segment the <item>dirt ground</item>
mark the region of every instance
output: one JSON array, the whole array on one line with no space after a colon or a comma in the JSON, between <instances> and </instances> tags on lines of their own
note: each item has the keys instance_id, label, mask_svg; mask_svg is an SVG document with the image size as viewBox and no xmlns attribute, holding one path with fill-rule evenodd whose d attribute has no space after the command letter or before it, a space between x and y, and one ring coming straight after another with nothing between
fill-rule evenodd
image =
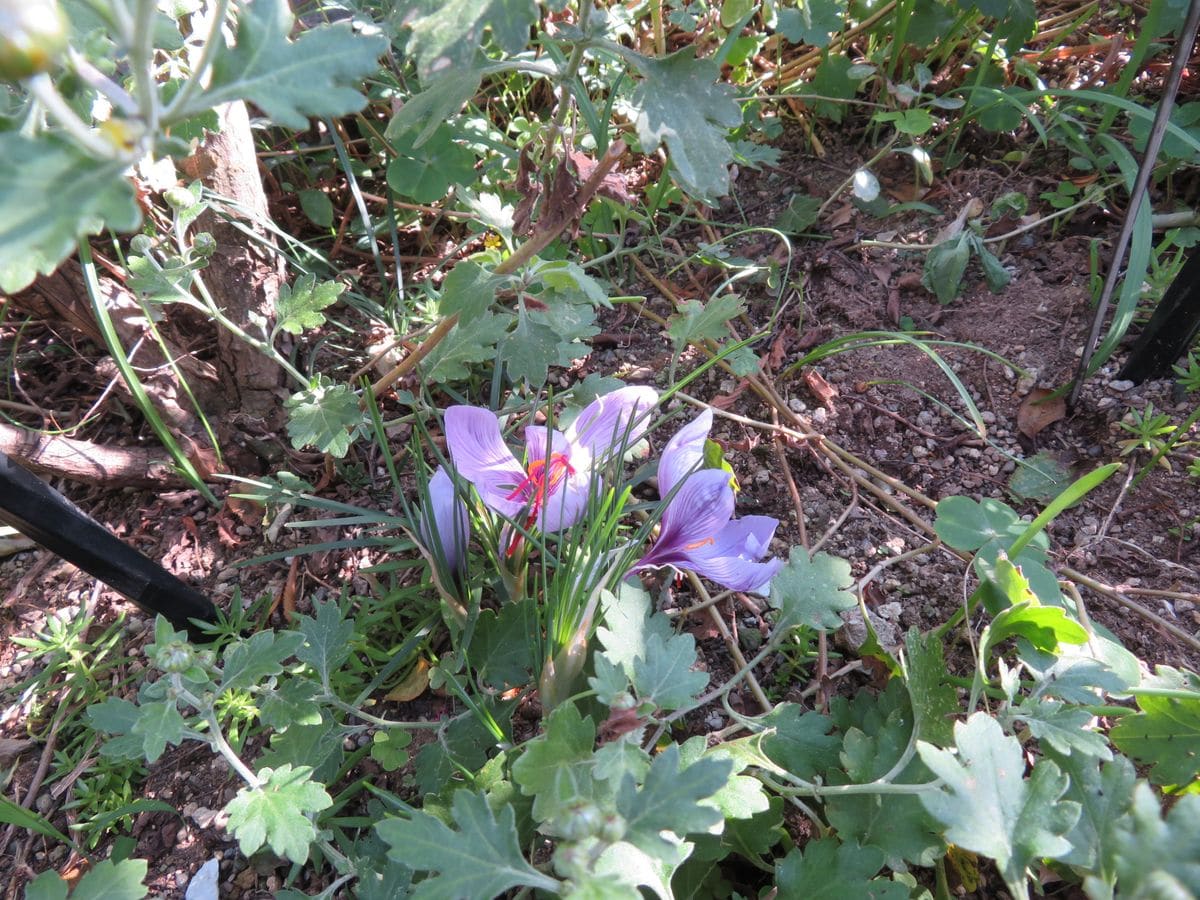
<instances>
[{"instance_id":1,"label":"dirt ground","mask_svg":"<svg viewBox=\"0 0 1200 900\"><path fill-rule=\"evenodd\" d=\"M833 211L837 224L828 240L797 240L792 261L794 284L770 345L779 371L819 342L855 331L896 328L902 316L948 340L973 344L1005 357L1027 375L971 349L945 348L945 358L972 393L988 429L986 441L962 424L963 407L943 373L923 353L909 347L879 347L831 357L813 368L819 379L775 377L775 387L816 431L935 500L958 494L1004 499L1024 514L1037 514L1038 505L1013 499L1008 487L1015 460L1047 450L1078 474L1120 457L1118 419L1148 401L1182 419L1197 400L1178 396L1169 381L1133 387L1112 381L1122 354L1089 382L1077 408L1030 439L1018 429L1017 415L1031 388L1061 386L1072 377L1089 322L1089 240L1114 235L1120 223L1113 215L1080 216L1052 237L1048 226L1004 247L999 257L1013 278L1005 292L991 295L973 263L963 295L944 307L918 284L923 254L861 247L862 240L924 241L975 196L987 203L1008 189L1038 196L1038 176L963 166L930 201L949 212L942 221L879 221L857 210ZM1125 457L1130 466L1051 524L1054 563L1081 571L1190 634L1200 633L1200 573L1200 483L1184 474L1186 453L1130 491L1125 488L1145 457ZM294 545L304 538L285 530L272 545L261 529L183 489L157 494L64 484L63 490L95 518L219 603L228 603L236 586L245 597L281 595L289 567L282 561L241 569L238 562ZM136 795L165 800L183 814L143 813L133 827L134 855L151 860L151 889L165 896L179 896L202 862L221 857L222 897L267 897L279 890L286 868L242 858L213 817L236 789L224 766L196 744L168 752L136 787ZM87 604L101 624L127 611L128 675L143 668L137 652L148 636L146 618L86 576L38 549L0 558L0 685L4 689L3 736L17 739L45 732L46 722L26 720L19 691L35 670L11 639L42 630L47 613ZM801 498L808 542L849 561L858 578L882 561L921 546L928 538L863 494L854 499L847 483L802 445L785 451ZM943 623L964 601L964 565L948 552L934 551L885 569L868 598L880 619L900 630ZM739 511L776 515L782 522L773 549L781 555L802 539L796 513L769 438L733 420L719 418L714 435L724 443L743 487ZM617 374L633 382L651 382L670 359L670 343L656 324L624 307L603 322L605 341L571 373ZM853 170L853 155L819 161L793 150L775 171L741 174L738 200L757 223L770 224L792 190L826 191ZM1200 659L1178 639L1107 595L1084 589L1089 612L1149 664L1198 667ZM19 833L0 838L0 870L20 859L0 883L7 896L18 896L27 873L69 866L65 847ZM374 560L359 552L302 558L296 566L301 611L315 594L350 582L369 590L359 570ZM691 386L690 393L737 414L769 419L769 412L730 375L714 374ZM323 490L327 496L369 507L387 503L386 479L356 487L336 478ZM726 646L699 621L693 626L713 675L731 671ZM30 783L46 746L36 743L17 758L6 792ZM24 334L79 351L60 366L86 368L100 352L46 330ZM740 255L760 258L781 252L777 239L758 235L733 248ZM629 283L619 290L646 295L649 310L668 316L670 304L647 284ZM284 435L275 439L296 470L319 475L320 465L291 453ZM58 795L36 804L63 827L70 822ZM753 610L728 608L733 626L752 631L759 623ZM722 727L721 715L701 710L689 722L699 732ZM751 320L763 321L773 305L766 295L751 298ZM737 209L731 205L712 215L713 221L732 221ZM139 425L106 424L110 436ZM785 677L768 665L759 680Z\"/></svg>"}]
</instances>

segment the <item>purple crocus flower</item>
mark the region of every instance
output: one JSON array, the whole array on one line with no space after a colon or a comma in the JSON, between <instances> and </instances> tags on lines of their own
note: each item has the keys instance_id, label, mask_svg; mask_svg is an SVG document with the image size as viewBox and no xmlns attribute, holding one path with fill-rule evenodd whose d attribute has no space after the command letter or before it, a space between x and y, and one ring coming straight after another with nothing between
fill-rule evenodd
<instances>
[{"instance_id":1,"label":"purple crocus flower","mask_svg":"<svg viewBox=\"0 0 1200 900\"><path fill-rule=\"evenodd\" d=\"M457 494L452 480L443 467L439 466L427 484L428 501L427 506L421 509L418 522L419 539L432 554L438 546L450 572L460 572L465 559L465 551L470 529L467 508Z\"/></svg>"},{"instance_id":2,"label":"purple crocus flower","mask_svg":"<svg viewBox=\"0 0 1200 900\"><path fill-rule=\"evenodd\" d=\"M534 425L525 428L526 462L523 466L504 443L496 414L483 408L459 405L445 410L445 429L448 451L456 471L474 486L484 505L512 519L525 510L527 527L536 523L541 530L552 533L575 524L587 506L593 467L603 464L613 451L639 440L648 427L648 411L657 403L658 393L650 387L626 387L598 398L586 407L564 432Z\"/></svg>"},{"instance_id":3,"label":"purple crocus flower","mask_svg":"<svg viewBox=\"0 0 1200 900\"><path fill-rule=\"evenodd\" d=\"M735 498L728 473L719 469L696 469L703 459L703 448L712 424L712 410L707 410L674 435L662 452L658 471L659 495L670 498L660 521L660 533L651 550L635 564L635 569L669 566L692 571L731 590L744 591L763 591L784 562L778 558L758 562L767 552L778 521L767 516L748 516L732 520Z\"/></svg>"}]
</instances>

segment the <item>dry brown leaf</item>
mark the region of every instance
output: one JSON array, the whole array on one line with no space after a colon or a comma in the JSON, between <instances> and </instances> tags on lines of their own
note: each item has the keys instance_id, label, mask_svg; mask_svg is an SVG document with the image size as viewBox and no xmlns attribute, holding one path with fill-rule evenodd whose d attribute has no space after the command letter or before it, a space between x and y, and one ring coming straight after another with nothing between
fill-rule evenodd
<instances>
[{"instance_id":1,"label":"dry brown leaf","mask_svg":"<svg viewBox=\"0 0 1200 900\"><path fill-rule=\"evenodd\" d=\"M816 370L806 369L803 374L803 378L808 389L819 402L830 411L834 410L833 400L839 395L837 389L823 378Z\"/></svg>"},{"instance_id":2,"label":"dry brown leaf","mask_svg":"<svg viewBox=\"0 0 1200 900\"><path fill-rule=\"evenodd\" d=\"M385 700L397 702L408 702L418 698L429 686L429 664L422 656L417 662L403 680L385 696Z\"/></svg>"},{"instance_id":3,"label":"dry brown leaf","mask_svg":"<svg viewBox=\"0 0 1200 900\"><path fill-rule=\"evenodd\" d=\"M731 393L717 396L710 401L710 405L717 409L724 410L728 409L734 402L746 389L749 383L747 379L742 379Z\"/></svg>"},{"instance_id":4,"label":"dry brown leaf","mask_svg":"<svg viewBox=\"0 0 1200 900\"><path fill-rule=\"evenodd\" d=\"M1046 427L1064 418L1066 414L1066 401L1062 395L1048 400L1054 392L1044 388L1034 388L1021 402L1017 415L1017 423L1019 431L1031 440Z\"/></svg>"},{"instance_id":5,"label":"dry brown leaf","mask_svg":"<svg viewBox=\"0 0 1200 900\"><path fill-rule=\"evenodd\" d=\"M850 222L854 215L854 207L848 203L835 210L826 220L825 225L831 230L844 226Z\"/></svg>"},{"instance_id":6,"label":"dry brown leaf","mask_svg":"<svg viewBox=\"0 0 1200 900\"><path fill-rule=\"evenodd\" d=\"M939 230L933 239L932 244L938 244L957 236L963 229L968 219L979 217L984 211L983 202L978 198L971 198L961 209L955 219Z\"/></svg>"},{"instance_id":7,"label":"dry brown leaf","mask_svg":"<svg viewBox=\"0 0 1200 900\"><path fill-rule=\"evenodd\" d=\"M225 509L239 519L244 524L256 530L262 523L265 507L262 503L249 499L230 495L225 498Z\"/></svg>"}]
</instances>

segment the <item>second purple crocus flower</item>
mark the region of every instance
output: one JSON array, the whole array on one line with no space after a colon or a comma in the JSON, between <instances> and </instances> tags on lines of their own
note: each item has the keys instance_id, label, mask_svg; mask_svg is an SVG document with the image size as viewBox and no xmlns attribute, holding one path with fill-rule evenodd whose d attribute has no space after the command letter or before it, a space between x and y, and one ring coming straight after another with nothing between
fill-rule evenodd
<instances>
[{"instance_id":1,"label":"second purple crocus flower","mask_svg":"<svg viewBox=\"0 0 1200 900\"><path fill-rule=\"evenodd\" d=\"M428 498L427 505L421 509L418 524L418 533L421 541L432 554L438 549L449 571L456 574L461 573L465 562L466 547L469 536L469 520L467 508L458 495L452 480L443 467L439 466L429 481L427 487Z\"/></svg>"},{"instance_id":2,"label":"second purple crocus flower","mask_svg":"<svg viewBox=\"0 0 1200 900\"><path fill-rule=\"evenodd\" d=\"M658 469L659 495L669 499L660 521L660 533L652 548L635 565L635 569L665 567L689 570L729 589L739 591L764 591L784 562L776 558L762 562L779 521L767 516L747 516L733 520L735 497L728 473L718 469L696 469L702 463L704 444L712 425L712 411L706 410L675 434L663 450Z\"/></svg>"}]
</instances>

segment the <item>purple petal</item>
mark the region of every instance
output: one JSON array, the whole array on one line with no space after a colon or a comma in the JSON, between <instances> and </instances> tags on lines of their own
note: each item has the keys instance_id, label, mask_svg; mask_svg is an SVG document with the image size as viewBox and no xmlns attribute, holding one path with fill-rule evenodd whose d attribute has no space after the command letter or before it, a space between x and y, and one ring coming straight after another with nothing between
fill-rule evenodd
<instances>
[{"instance_id":1,"label":"purple petal","mask_svg":"<svg viewBox=\"0 0 1200 900\"><path fill-rule=\"evenodd\" d=\"M691 552L691 568L699 574L729 589L741 591L756 591L765 586L784 563L776 558L763 563L756 562L768 552L770 541L778 524L777 520L764 516L747 516L727 524L712 543L697 548Z\"/></svg>"},{"instance_id":2,"label":"purple petal","mask_svg":"<svg viewBox=\"0 0 1200 900\"><path fill-rule=\"evenodd\" d=\"M586 448L594 460L603 460L615 446L630 446L643 436L649 425L649 413L658 401L658 392L653 388L641 386L628 386L599 397L587 406L567 429L566 436L571 443Z\"/></svg>"},{"instance_id":3,"label":"purple petal","mask_svg":"<svg viewBox=\"0 0 1200 900\"><path fill-rule=\"evenodd\" d=\"M738 519L730 521L717 537L713 544L698 552L699 555L724 556L738 556L751 560L758 560L767 554L770 542L778 525L778 519L766 516L746 516Z\"/></svg>"},{"instance_id":4,"label":"purple petal","mask_svg":"<svg viewBox=\"0 0 1200 900\"><path fill-rule=\"evenodd\" d=\"M692 421L676 432L668 442L661 455L658 470L658 487L660 496L666 497L677 482L689 472L698 467L703 459L704 444L712 427L713 415L711 409L706 409Z\"/></svg>"},{"instance_id":5,"label":"purple petal","mask_svg":"<svg viewBox=\"0 0 1200 900\"><path fill-rule=\"evenodd\" d=\"M547 452L547 432L551 430L543 426L532 425L525 428L527 466L536 461L546 460ZM557 430L553 430L551 439L550 454L560 454L570 460L571 444L565 435Z\"/></svg>"},{"instance_id":6,"label":"purple petal","mask_svg":"<svg viewBox=\"0 0 1200 900\"><path fill-rule=\"evenodd\" d=\"M548 492L539 515L538 526L544 532L556 532L574 525L586 511L590 494L592 474L590 470L584 469L567 475Z\"/></svg>"},{"instance_id":7,"label":"purple petal","mask_svg":"<svg viewBox=\"0 0 1200 900\"><path fill-rule=\"evenodd\" d=\"M474 486L484 504L505 515L513 516L525 505L523 500L509 497L525 479L525 471L503 441L497 417L491 411L477 407L457 405L446 409L444 419L447 445L455 470Z\"/></svg>"},{"instance_id":8,"label":"purple petal","mask_svg":"<svg viewBox=\"0 0 1200 900\"><path fill-rule=\"evenodd\" d=\"M453 482L443 467L439 466L428 482L428 506L421 510L418 526L419 535L426 548L432 551L439 547L450 571L458 571L465 557L465 549L469 533L469 521L467 507L457 495Z\"/></svg>"},{"instance_id":9,"label":"purple petal","mask_svg":"<svg viewBox=\"0 0 1200 900\"><path fill-rule=\"evenodd\" d=\"M728 475L721 470L701 470L688 476L669 502L661 520L659 537L649 552L639 561L638 566L678 565L689 568L688 562L696 549L714 543L729 522L734 506L734 493L728 482Z\"/></svg>"},{"instance_id":10,"label":"purple petal","mask_svg":"<svg viewBox=\"0 0 1200 900\"><path fill-rule=\"evenodd\" d=\"M746 592L764 593L769 587L770 582L783 564L783 559L775 558L763 563L750 562L737 557L721 557L702 560L694 559L689 567L699 575L730 590Z\"/></svg>"}]
</instances>

